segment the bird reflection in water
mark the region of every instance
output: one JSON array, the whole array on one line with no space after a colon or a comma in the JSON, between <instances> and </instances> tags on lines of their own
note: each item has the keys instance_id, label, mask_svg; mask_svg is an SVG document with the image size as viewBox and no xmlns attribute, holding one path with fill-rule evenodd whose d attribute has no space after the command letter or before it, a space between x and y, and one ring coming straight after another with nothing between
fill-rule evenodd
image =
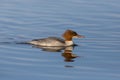
<instances>
[{"instance_id":1,"label":"bird reflection in water","mask_svg":"<svg viewBox=\"0 0 120 80\"><path fill-rule=\"evenodd\" d=\"M68 62L73 62L74 60L73 59L78 57L80 57L75 54L72 53L74 52L72 52L74 47L72 46L68 46L70 47L66 47L64 50L64 53L62 53L62 56L66 59L63 61Z\"/></svg>"},{"instance_id":2,"label":"bird reflection in water","mask_svg":"<svg viewBox=\"0 0 120 80\"><path fill-rule=\"evenodd\" d=\"M75 46L63 47L50 47L36 46L32 46L34 47L42 49L43 51L52 52L62 52L63 50L63 53L61 54L64 58L64 61L67 62L74 62L74 60L73 59L78 57L80 57L75 54L72 53L74 52L72 52Z\"/></svg>"}]
</instances>

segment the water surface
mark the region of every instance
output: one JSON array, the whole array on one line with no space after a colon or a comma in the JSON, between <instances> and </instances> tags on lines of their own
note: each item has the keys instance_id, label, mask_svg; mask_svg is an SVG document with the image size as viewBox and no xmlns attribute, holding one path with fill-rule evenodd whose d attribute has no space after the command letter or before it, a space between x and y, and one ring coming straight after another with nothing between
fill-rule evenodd
<instances>
[{"instance_id":1,"label":"water surface","mask_svg":"<svg viewBox=\"0 0 120 80\"><path fill-rule=\"evenodd\" d=\"M0 3L0 79L3 80L81 80L120 80L120 9L119 0L1 0ZM87 36L83 39L74 39L74 42L78 44L69 54L65 54L65 49L57 52L49 51L44 50L34 46L25 44L16 44L17 42L21 42L28 41L33 39L46 37L51 36L57 36L61 37L62 33L67 29L71 29L74 30L80 34ZM76 58L66 59L66 55L69 56L76 56Z\"/></svg>"}]
</instances>

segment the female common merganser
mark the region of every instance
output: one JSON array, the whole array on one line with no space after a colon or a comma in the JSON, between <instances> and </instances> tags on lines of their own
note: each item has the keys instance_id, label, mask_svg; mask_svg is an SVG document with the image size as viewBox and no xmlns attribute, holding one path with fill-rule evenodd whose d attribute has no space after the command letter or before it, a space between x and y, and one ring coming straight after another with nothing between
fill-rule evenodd
<instances>
[{"instance_id":1,"label":"female common merganser","mask_svg":"<svg viewBox=\"0 0 120 80\"><path fill-rule=\"evenodd\" d=\"M71 46L75 45L72 40L72 38L84 38L84 36L78 34L74 31L70 30L66 30L63 34L64 35L62 35L64 39L59 38L55 37L51 37L40 39L35 39L27 43L40 46L51 46L49 47L58 46Z\"/></svg>"}]
</instances>

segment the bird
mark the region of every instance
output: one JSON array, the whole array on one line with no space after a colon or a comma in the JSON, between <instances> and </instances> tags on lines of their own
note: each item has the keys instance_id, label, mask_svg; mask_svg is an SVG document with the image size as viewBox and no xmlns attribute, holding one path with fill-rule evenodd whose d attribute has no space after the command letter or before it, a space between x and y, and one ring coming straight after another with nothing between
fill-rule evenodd
<instances>
[{"instance_id":1,"label":"bird","mask_svg":"<svg viewBox=\"0 0 120 80\"><path fill-rule=\"evenodd\" d=\"M50 37L39 39L34 39L30 41L26 42L29 44L40 46L49 47L60 47L61 46L66 47L67 46L71 46L75 45L73 41L73 38L83 38L86 36L80 35L76 32L72 30L69 29L65 31L62 35L63 38L55 37Z\"/></svg>"}]
</instances>

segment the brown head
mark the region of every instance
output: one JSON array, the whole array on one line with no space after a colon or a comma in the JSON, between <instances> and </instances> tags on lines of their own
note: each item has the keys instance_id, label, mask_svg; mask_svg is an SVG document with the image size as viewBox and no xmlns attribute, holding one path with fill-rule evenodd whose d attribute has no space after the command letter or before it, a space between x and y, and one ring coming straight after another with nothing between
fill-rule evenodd
<instances>
[{"instance_id":1,"label":"brown head","mask_svg":"<svg viewBox=\"0 0 120 80\"><path fill-rule=\"evenodd\" d=\"M71 30L66 30L63 35L62 35L65 40L68 41L72 41L72 38L84 38L84 36L77 34L75 31Z\"/></svg>"}]
</instances>

